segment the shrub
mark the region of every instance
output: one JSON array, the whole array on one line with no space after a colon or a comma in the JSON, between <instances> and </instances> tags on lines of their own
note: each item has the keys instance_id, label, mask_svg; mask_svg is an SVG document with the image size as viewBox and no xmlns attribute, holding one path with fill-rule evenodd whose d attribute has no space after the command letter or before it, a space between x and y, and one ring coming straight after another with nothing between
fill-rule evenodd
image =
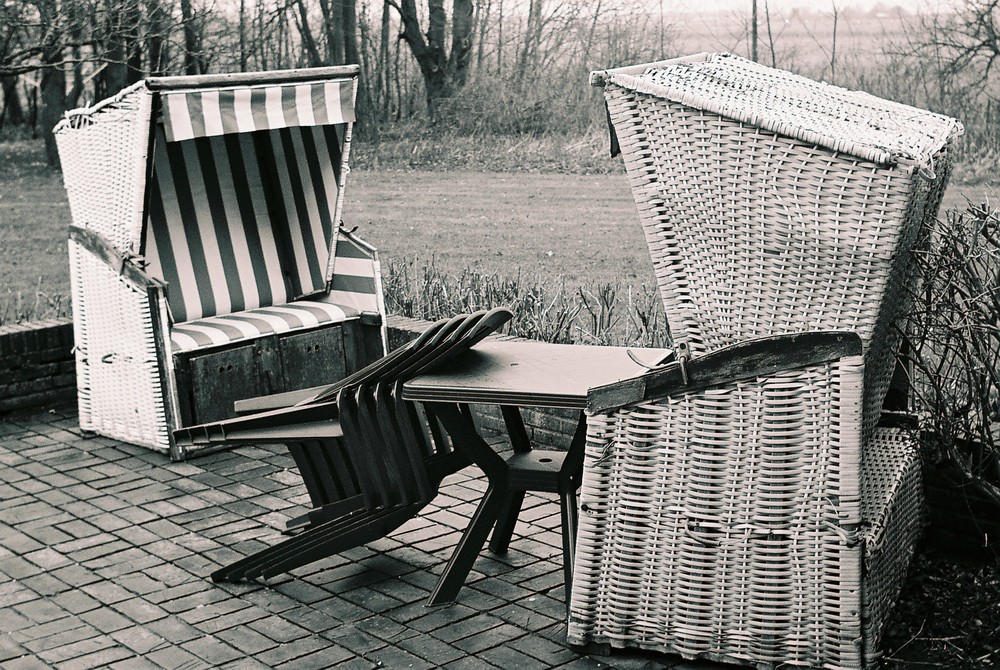
<instances>
[{"instance_id":1,"label":"shrub","mask_svg":"<svg viewBox=\"0 0 1000 670\"><path fill-rule=\"evenodd\" d=\"M921 281L906 328L912 345L913 384L924 432L934 437L930 444L937 458L951 460L975 484L1000 504L1000 211L985 204L970 205L965 212L950 212L931 233L931 237L916 254Z\"/></svg>"},{"instance_id":2,"label":"shrub","mask_svg":"<svg viewBox=\"0 0 1000 670\"><path fill-rule=\"evenodd\" d=\"M554 286L545 284L538 279L527 279L519 272L511 277L497 273L485 274L465 269L455 276L442 272L432 257L431 261L406 260L388 260L384 275L384 291L387 310L391 313L432 320L460 313L502 306L508 306L515 315L507 330L509 334L547 342L652 347L668 346L669 337L659 297L655 287L606 284L569 291L563 282Z\"/></svg>"}]
</instances>

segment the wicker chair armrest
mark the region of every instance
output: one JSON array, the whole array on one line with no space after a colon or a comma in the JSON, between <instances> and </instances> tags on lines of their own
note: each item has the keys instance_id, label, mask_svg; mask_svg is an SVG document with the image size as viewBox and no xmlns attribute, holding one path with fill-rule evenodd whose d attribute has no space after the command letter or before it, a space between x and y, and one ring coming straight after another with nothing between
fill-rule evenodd
<instances>
[{"instance_id":1,"label":"wicker chair armrest","mask_svg":"<svg viewBox=\"0 0 1000 670\"><path fill-rule=\"evenodd\" d=\"M70 238L106 264L118 274L138 287L163 289L166 285L164 282L149 275L134 261L132 256L118 249L104 236L94 231L71 225L69 231Z\"/></svg>"},{"instance_id":2,"label":"wicker chair armrest","mask_svg":"<svg viewBox=\"0 0 1000 670\"><path fill-rule=\"evenodd\" d=\"M848 331L818 331L776 335L743 342L723 348L687 361L676 361L631 378L588 389L587 411L591 414L606 412L628 405L681 393L686 393L729 382L734 382L862 354L862 340L856 333Z\"/></svg>"}]
</instances>

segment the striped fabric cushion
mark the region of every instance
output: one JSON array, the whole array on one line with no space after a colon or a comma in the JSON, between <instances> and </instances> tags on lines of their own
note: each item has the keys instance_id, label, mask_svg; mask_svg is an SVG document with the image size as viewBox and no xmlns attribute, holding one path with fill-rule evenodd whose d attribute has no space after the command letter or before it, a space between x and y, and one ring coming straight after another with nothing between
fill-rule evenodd
<instances>
[{"instance_id":1,"label":"striped fabric cushion","mask_svg":"<svg viewBox=\"0 0 1000 670\"><path fill-rule=\"evenodd\" d=\"M167 298L175 323L284 303L324 288L335 214L344 131L341 126L317 126L204 137L178 142L166 142L162 126L158 129L144 250L150 273L168 282Z\"/></svg>"},{"instance_id":2,"label":"striped fabric cushion","mask_svg":"<svg viewBox=\"0 0 1000 670\"><path fill-rule=\"evenodd\" d=\"M345 230L339 230L337 239L331 288L328 299L337 304L348 306L362 313L384 313L381 304L381 279L376 250L359 238L355 237Z\"/></svg>"},{"instance_id":3,"label":"striped fabric cushion","mask_svg":"<svg viewBox=\"0 0 1000 670\"><path fill-rule=\"evenodd\" d=\"M163 117L167 140L172 142L228 134L295 127L342 124L355 121L354 96L355 79L344 79L332 81L278 85L240 86L230 88L165 92L162 96Z\"/></svg>"},{"instance_id":4,"label":"striped fabric cushion","mask_svg":"<svg viewBox=\"0 0 1000 670\"><path fill-rule=\"evenodd\" d=\"M170 332L171 345L174 353L193 351L257 338L261 336L311 329L325 324L340 323L359 316L355 309L326 302L303 300L281 306L261 308L223 316L208 317L174 325Z\"/></svg>"}]
</instances>

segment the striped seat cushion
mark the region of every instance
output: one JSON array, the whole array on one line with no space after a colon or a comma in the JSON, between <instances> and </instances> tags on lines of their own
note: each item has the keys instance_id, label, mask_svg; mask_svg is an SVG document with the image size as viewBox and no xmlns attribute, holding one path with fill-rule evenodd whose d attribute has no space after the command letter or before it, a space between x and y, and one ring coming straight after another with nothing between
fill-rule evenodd
<instances>
[{"instance_id":1,"label":"striped seat cushion","mask_svg":"<svg viewBox=\"0 0 1000 670\"><path fill-rule=\"evenodd\" d=\"M340 323L359 316L359 312L353 308L315 300L303 300L279 306L261 308L219 316L208 317L173 325L170 334L171 346L174 353L181 353L256 339L262 336L310 329L327 324Z\"/></svg>"}]
</instances>

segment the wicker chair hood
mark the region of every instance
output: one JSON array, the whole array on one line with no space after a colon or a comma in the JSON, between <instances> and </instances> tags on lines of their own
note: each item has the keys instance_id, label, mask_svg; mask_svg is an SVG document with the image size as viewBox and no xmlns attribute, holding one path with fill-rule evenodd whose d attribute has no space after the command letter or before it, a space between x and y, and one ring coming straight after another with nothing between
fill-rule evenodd
<instances>
[{"instance_id":1,"label":"wicker chair hood","mask_svg":"<svg viewBox=\"0 0 1000 670\"><path fill-rule=\"evenodd\" d=\"M789 72L768 67L728 53L708 53L684 58L592 73L592 83L602 86L610 82L627 89L656 96L723 116L757 127L880 164L912 163L933 175L933 157L945 144L964 132L961 123L951 118L856 91L809 79Z\"/></svg>"}]
</instances>

